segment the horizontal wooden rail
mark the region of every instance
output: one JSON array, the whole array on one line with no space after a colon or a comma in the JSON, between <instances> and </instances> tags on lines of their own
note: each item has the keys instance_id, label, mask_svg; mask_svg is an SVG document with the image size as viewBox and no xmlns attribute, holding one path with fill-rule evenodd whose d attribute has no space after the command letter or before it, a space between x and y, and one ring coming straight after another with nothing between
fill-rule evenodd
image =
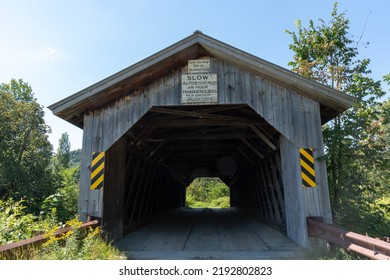
<instances>
[{"instance_id":1,"label":"horizontal wooden rail","mask_svg":"<svg viewBox=\"0 0 390 280\"><path fill-rule=\"evenodd\" d=\"M37 246L45 242L51 235L46 234L42 234L34 237L22 240L4 245L0 246L0 254L5 254L12 251L30 246ZM101 223L97 220L93 220L85 223L82 223L79 228L95 227L99 225ZM53 235L56 237L64 234L75 228L70 227L66 227L55 231Z\"/></svg>"},{"instance_id":2,"label":"horizontal wooden rail","mask_svg":"<svg viewBox=\"0 0 390 280\"><path fill-rule=\"evenodd\" d=\"M359 234L339 228L335 226L323 223L318 217L308 217L307 222L308 232L310 237L315 237L323 239L329 242L340 246L365 256L372 259L383 260L390 260L390 243L380 240Z\"/></svg>"}]
</instances>

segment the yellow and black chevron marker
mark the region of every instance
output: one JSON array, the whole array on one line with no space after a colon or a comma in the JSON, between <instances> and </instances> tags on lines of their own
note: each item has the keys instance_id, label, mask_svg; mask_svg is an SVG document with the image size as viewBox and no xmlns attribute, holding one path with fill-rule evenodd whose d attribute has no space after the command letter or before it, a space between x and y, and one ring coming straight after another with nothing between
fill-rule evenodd
<instances>
[{"instance_id":1,"label":"yellow and black chevron marker","mask_svg":"<svg viewBox=\"0 0 390 280\"><path fill-rule=\"evenodd\" d=\"M91 190L102 189L104 184L104 167L105 153L103 152L95 152L92 154L91 175L91 184L90 188Z\"/></svg>"},{"instance_id":2,"label":"yellow and black chevron marker","mask_svg":"<svg viewBox=\"0 0 390 280\"><path fill-rule=\"evenodd\" d=\"M302 186L305 187L316 187L315 177L314 160L313 153L313 149L309 148L301 148L300 151L300 162L301 168L302 182Z\"/></svg>"}]
</instances>

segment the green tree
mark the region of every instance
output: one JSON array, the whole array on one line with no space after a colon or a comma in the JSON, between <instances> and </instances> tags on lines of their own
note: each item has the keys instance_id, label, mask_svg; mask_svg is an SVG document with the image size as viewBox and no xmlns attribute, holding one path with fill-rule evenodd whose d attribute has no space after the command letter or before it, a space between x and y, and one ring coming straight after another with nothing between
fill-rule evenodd
<instances>
[{"instance_id":1,"label":"green tree","mask_svg":"<svg viewBox=\"0 0 390 280\"><path fill-rule=\"evenodd\" d=\"M59 140L59 146L56 153L53 157L53 178L55 178L56 192L45 199L41 206L41 214L45 216L52 215L53 209L55 209L55 215L54 215L58 222L64 223L66 221L74 218L77 212L78 194L78 189L80 166L76 163L71 164L70 160L72 155L74 161L77 160L77 152L70 151L70 145L69 136L65 131Z\"/></svg>"},{"instance_id":2,"label":"green tree","mask_svg":"<svg viewBox=\"0 0 390 280\"><path fill-rule=\"evenodd\" d=\"M345 13L338 13L336 2L329 22L320 19L317 27L311 19L308 27L303 27L301 21L297 22L298 32L286 31L292 38L293 42L289 46L293 53L293 60L289 64L295 72L326 85L356 97L356 101L352 108L340 115L324 126L323 130L325 146L327 151L327 164L332 207L335 219L337 223L348 226L354 226L363 219L360 215L367 211L360 206L370 202L370 195L376 191L375 186L381 183L370 175L369 169L380 170L383 166L383 153L386 149L386 145L377 142L378 132L374 124L381 118L378 99L385 94L381 87L381 82L373 80L370 76L369 59L358 59L359 55L358 48L359 42L354 41L349 34L350 21L345 18Z\"/></svg>"},{"instance_id":3,"label":"green tree","mask_svg":"<svg viewBox=\"0 0 390 280\"><path fill-rule=\"evenodd\" d=\"M201 207L230 208L230 192L229 187L225 184L218 178L196 178L187 188L187 205L190 207Z\"/></svg>"},{"instance_id":4,"label":"green tree","mask_svg":"<svg viewBox=\"0 0 390 280\"><path fill-rule=\"evenodd\" d=\"M62 134L60 139L59 142L59 146L57 150L57 156L56 154L58 166L59 165L62 168L67 168L69 167L70 159L70 145L69 136L67 132L66 132Z\"/></svg>"},{"instance_id":5,"label":"green tree","mask_svg":"<svg viewBox=\"0 0 390 280\"><path fill-rule=\"evenodd\" d=\"M26 202L29 211L39 211L39 206L43 199L54 192L51 170L49 169L52 152L52 147L48 140L49 127L45 123L43 118L44 114L42 107L37 103L33 96L33 92L30 86L22 80L11 80L11 84L2 84L0 91L0 198L13 198L16 202L23 198Z\"/></svg>"},{"instance_id":6,"label":"green tree","mask_svg":"<svg viewBox=\"0 0 390 280\"><path fill-rule=\"evenodd\" d=\"M10 94L14 97L16 101L31 102L35 100L33 91L31 87L28 83L23 81L23 79L15 80L16 79L11 79L10 83L7 84L5 83L0 84L0 91L2 91Z\"/></svg>"}]
</instances>

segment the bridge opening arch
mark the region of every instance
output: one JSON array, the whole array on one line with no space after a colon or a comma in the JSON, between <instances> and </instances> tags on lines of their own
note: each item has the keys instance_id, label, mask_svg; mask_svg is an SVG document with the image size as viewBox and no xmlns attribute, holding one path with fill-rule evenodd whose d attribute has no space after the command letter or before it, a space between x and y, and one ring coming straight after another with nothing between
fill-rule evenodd
<instances>
[{"instance_id":1,"label":"bridge opening arch","mask_svg":"<svg viewBox=\"0 0 390 280\"><path fill-rule=\"evenodd\" d=\"M247 105L237 104L238 105L175 106L153 107L106 152L105 181L106 186L103 199L103 220L107 228L116 238L133 230L150 218L169 210L186 206L186 189L197 177L218 177L230 188L230 207L240 209L257 218L276 224L285 229L286 224L283 183L282 179L279 140L281 134Z\"/></svg>"},{"instance_id":2,"label":"bridge opening arch","mask_svg":"<svg viewBox=\"0 0 390 280\"><path fill-rule=\"evenodd\" d=\"M186 187L186 208L231 208L230 201L230 189L220 178L216 177L199 177L194 179L191 184Z\"/></svg>"}]
</instances>

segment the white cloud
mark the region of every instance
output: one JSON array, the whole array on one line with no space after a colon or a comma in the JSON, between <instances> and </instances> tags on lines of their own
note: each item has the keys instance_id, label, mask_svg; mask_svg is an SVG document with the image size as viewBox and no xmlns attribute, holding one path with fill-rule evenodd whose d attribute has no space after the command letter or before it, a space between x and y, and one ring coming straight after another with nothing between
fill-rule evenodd
<instances>
[{"instance_id":1,"label":"white cloud","mask_svg":"<svg viewBox=\"0 0 390 280\"><path fill-rule=\"evenodd\" d=\"M55 48L51 47L46 47L45 49L41 51L41 55L46 58L51 59L55 59L62 58L62 54Z\"/></svg>"}]
</instances>

